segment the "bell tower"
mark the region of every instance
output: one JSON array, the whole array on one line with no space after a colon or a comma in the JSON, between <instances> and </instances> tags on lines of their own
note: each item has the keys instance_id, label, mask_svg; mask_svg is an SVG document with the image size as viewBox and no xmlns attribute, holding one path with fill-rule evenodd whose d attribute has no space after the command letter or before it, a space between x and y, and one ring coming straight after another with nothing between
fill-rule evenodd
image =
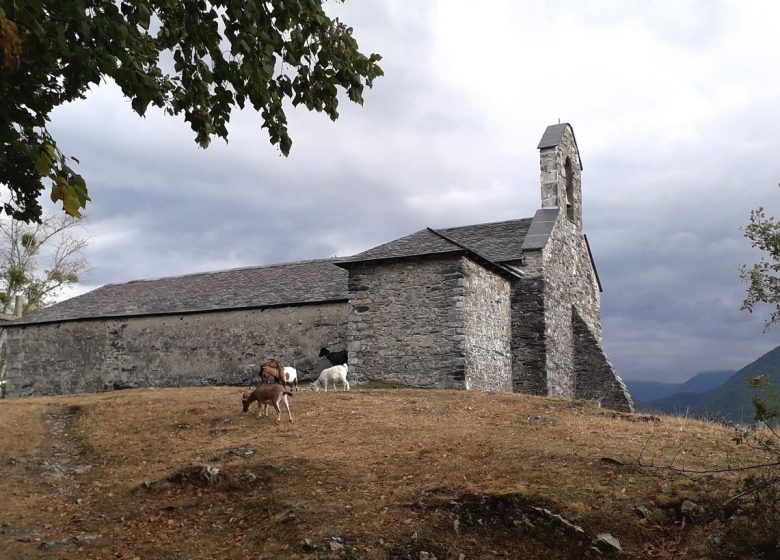
<instances>
[{"instance_id":1,"label":"bell tower","mask_svg":"<svg viewBox=\"0 0 780 560\"><path fill-rule=\"evenodd\" d=\"M557 207L564 211L568 219L581 231L582 225L582 203L581 176L582 166L573 130L570 124L566 123L547 126L539 145L540 155L542 208L550 208Z\"/></svg>"}]
</instances>

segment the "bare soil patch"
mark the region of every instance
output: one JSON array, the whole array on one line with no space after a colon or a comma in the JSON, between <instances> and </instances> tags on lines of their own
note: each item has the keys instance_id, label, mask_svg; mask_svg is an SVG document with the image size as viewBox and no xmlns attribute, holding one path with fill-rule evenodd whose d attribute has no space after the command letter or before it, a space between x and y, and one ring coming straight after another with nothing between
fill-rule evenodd
<instances>
[{"instance_id":1,"label":"bare soil patch","mask_svg":"<svg viewBox=\"0 0 780 560\"><path fill-rule=\"evenodd\" d=\"M683 461L687 467L721 467L742 451L731 442L732 431L717 425L677 418L619 414L584 403L508 394L400 389L318 393L301 390L290 400L295 423L255 417L255 408L242 415L238 388L206 388L126 390L120 392L0 401L0 558L246 559L271 558L573 558L611 556L607 549L595 552L593 538L607 532L619 540L625 558L699 558L714 526L684 521L679 512L683 500L705 503L701 485L666 470L649 467ZM557 517L581 529L582 534L558 521Z\"/></svg>"}]
</instances>

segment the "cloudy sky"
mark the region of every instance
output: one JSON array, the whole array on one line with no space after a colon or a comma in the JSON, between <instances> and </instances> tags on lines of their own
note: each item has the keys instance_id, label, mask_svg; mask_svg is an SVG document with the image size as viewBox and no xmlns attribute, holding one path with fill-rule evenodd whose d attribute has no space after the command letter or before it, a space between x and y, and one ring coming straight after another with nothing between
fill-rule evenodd
<instances>
[{"instance_id":1,"label":"cloudy sky","mask_svg":"<svg viewBox=\"0 0 780 560\"><path fill-rule=\"evenodd\" d=\"M355 0L328 9L352 26L363 51L381 53L385 74L368 93L363 108L343 102L338 122L297 109L288 114L294 149L287 159L271 146L255 112L234 113L229 144L216 140L208 150L199 150L186 123L151 111L145 120L137 116L111 83L94 89L87 99L57 110L51 128L63 152L77 156L92 196L87 227L91 241L86 253L91 269L78 291L130 280L354 253L425 227L445 227L533 216L541 201L537 144L547 124L572 123L583 159L584 224L604 287L602 302L605 347L624 378L681 381L699 371L740 368L780 343L780 327L762 334L764 315L738 311L744 292L737 269L759 257L741 233L752 209L763 205L771 216L780 216L780 42L777 38L780 4L772 0L559 1Z\"/></svg>"}]
</instances>

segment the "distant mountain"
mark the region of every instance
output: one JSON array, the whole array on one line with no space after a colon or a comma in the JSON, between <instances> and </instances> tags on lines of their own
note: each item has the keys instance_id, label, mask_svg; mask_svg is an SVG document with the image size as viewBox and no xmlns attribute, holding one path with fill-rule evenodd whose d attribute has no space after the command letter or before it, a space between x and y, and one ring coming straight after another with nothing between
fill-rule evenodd
<instances>
[{"instance_id":1,"label":"distant mountain","mask_svg":"<svg viewBox=\"0 0 780 560\"><path fill-rule=\"evenodd\" d=\"M691 392L686 392L682 393L676 393L657 400L641 403L635 403L635 410L645 412L659 412L667 414L683 416L699 416L698 412L692 412L705 397L707 393Z\"/></svg>"},{"instance_id":2,"label":"distant mountain","mask_svg":"<svg viewBox=\"0 0 780 560\"><path fill-rule=\"evenodd\" d=\"M721 385L705 393L680 393L640 404L636 408L643 410L653 410L668 413L739 422L751 422L753 418L752 396L757 392L749 383L749 379L759 376L767 376L775 390L780 391L780 345L738 371Z\"/></svg>"},{"instance_id":3,"label":"distant mountain","mask_svg":"<svg viewBox=\"0 0 780 560\"><path fill-rule=\"evenodd\" d=\"M687 381L681 384L678 393L705 393L713 390L722 385L735 374L734 370L719 370L721 371L702 372L692 377Z\"/></svg>"},{"instance_id":4,"label":"distant mountain","mask_svg":"<svg viewBox=\"0 0 780 560\"><path fill-rule=\"evenodd\" d=\"M630 393L635 402L640 403L654 401L679 393L704 393L712 390L721 385L735 374L734 370L723 370L698 373L683 383L663 383L647 381L626 381Z\"/></svg>"}]
</instances>

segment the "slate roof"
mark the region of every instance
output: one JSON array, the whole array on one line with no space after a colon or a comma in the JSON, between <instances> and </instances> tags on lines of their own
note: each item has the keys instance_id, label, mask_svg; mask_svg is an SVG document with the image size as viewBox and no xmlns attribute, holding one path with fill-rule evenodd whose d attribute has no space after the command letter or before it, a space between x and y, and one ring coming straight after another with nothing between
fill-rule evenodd
<instances>
[{"instance_id":1,"label":"slate roof","mask_svg":"<svg viewBox=\"0 0 780 560\"><path fill-rule=\"evenodd\" d=\"M499 272L517 275L515 271L502 267L499 263L522 259L522 245L533 219L522 219L434 230L428 228L371 249L352 257L297 262L267 266L253 267L107 285L44 309L37 313L3 324L9 326L89 319L194 313L222 310L246 309L323 302L348 300L348 271L337 264L373 260L438 254L471 252L489 266L496 265Z\"/></svg>"},{"instance_id":2,"label":"slate roof","mask_svg":"<svg viewBox=\"0 0 780 560\"><path fill-rule=\"evenodd\" d=\"M119 284L109 284L87 293L64 301L18 320L2 324L8 326L85 319L188 313L347 300L347 271L333 264L333 259L327 259L195 274L151 280L142 280Z\"/></svg>"},{"instance_id":3,"label":"slate roof","mask_svg":"<svg viewBox=\"0 0 780 560\"><path fill-rule=\"evenodd\" d=\"M514 220L442 229L438 230L459 243L473 250L484 257L496 263L522 259L522 245L533 218L525 218Z\"/></svg>"},{"instance_id":4,"label":"slate roof","mask_svg":"<svg viewBox=\"0 0 780 560\"><path fill-rule=\"evenodd\" d=\"M522 259L522 245L532 220L531 218L434 230L424 229L412 234L349 257L338 259L342 263L390 259L427 255L461 252L466 248L495 263ZM452 243L435 232L438 231L459 244Z\"/></svg>"},{"instance_id":5,"label":"slate roof","mask_svg":"<svg viewBox=\"0 0 780 560\"><path fill-rule=\"evenodd\" d=\"M565 131L570 125L567 123L558 123L560 124L551 125L546 128L540 141L536 149L543 149L557 146L560 142Z\"/></svg>"},{"instance_id":6,"label":"slate roof","mask_svg":"<svg viewBox=\"0 0 780 560\"><path fill-rule=\"evenodd\" d=\"M338 261L343 263L400 258L416 256L460 252L464 252L462 248L448 241L429 229L424 229L414 233L368 250L350 257L345 257Z\"/></svg>"},{"instance_id":7,"label":"slate roof","mask_svg":"<svg viewBox=\"0 0 780 560\"><path fill-rule=\"evenodd\" d=\"M522 250L534 250L541 249L545 247L551 234L560 211L556 206L552 208L542 208L537 210L535 215L522 243Z\"/></svg>"}]
</instances>

